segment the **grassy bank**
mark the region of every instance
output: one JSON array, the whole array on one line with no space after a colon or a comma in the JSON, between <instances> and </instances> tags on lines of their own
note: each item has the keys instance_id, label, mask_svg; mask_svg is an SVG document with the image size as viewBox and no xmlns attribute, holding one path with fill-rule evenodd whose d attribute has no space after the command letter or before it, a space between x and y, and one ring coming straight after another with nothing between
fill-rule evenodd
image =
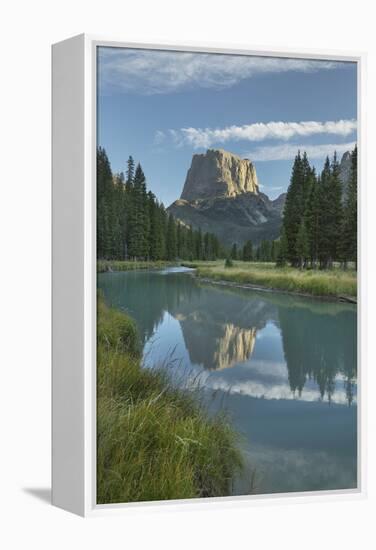
<instances>
[{"instance_id":1,"label":"grassy bank","mask_svg":"<svg viewBox=\"0 0 376 550\"><path fill-rule=\"evenodd\" d=\"M125 315L104 305L103 298L98 299L97 402L97 502L102 503L157 500L226 495L231 493L232 479L242 468L242 458L237 446L237 436L224 417L210 418L199 402L198 397L194 392L173 388L165 371L151 370L141 367L138 335L133 321Z\"/></svg>"},{"instance_id":2,"label":"grassy bank","mask_svg":"<svg viewBox=\"0 0 376 550\"><path fill-rule=\"evenodd\" d=\"M274 264L246 262L237 261L232 268L224 268L224 261L215 262L196 262L186 265L192 267L197 267L197 276L216 281L225 281L237 284L249 284L267 288L313 295L313 296L346 297L356 298L357 292L356 272L352 270L344 271L338 268L329 271L309 270L301 270L288 267L276 268Z\"/></svg>"},{"instance_id":3,"label":"grassy bank","mask_svg":"<svg viewBox=\"0 0 376 550\"><path fill-rule=\"evenodd\" d=\"M129 261L107 260L97 260L97 272L118 271L127 271L145 269L163 269L163 268L176 265L176 262L158 261Z\"/></svg>"}]
</instances>

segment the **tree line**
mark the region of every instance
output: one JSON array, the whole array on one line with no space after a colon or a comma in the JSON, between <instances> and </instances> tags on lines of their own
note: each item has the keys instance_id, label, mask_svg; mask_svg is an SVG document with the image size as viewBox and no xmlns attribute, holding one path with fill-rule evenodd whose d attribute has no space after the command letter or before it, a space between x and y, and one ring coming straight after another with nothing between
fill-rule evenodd
<instances>
[{"instance_id":1,"label":"tree line","mask_svg":"<svg viewBox=\"0 0 376 550\"><path fill-rule=\"evenodd\" d=\"M250 239L246 241L243 246L238 246L235 242L232 246L229 256L231 260L239 260L249 262L276 262L279 256L280 240L265 240L260 241L259 245L254 245Z\"/></svg>"},{"instance_id":2,"label":"tree line","mask_svg":"<svg viewBox=\"0 0 376 550\"><path fill-rule=\"evenodd\" d=\"M128 159L126 173L113 174L108 157L104 148L99 147L97 151L97 259L126 260L132 259L143 260L174 260L178 258L186 260L214 260L224 253L217 238L214 234L193 229L183 225L167 212L163 204L157 200L154 194L148 190L145 176L140 163L136 167L132 156Z\"/></svg>"},{"instance_id":3,"label":"tree line","mask_svg":"<svg viewBox=\"0 0 376 550\"><path fill-rule=\"evenodd\" d=\"M335 152L331 162L327 156L321 175L316 175L315 169L310 165L306 152L302 155L298 152L293 165L291 178L286 198L277 264L282 265L289 263L292 267L330 269L335 261L340 262L345 269L349 262L357 262L357 147L351 152L351 167L350 176L345 194L340 176L340 166Z\"/></svg>"}]
</instances>

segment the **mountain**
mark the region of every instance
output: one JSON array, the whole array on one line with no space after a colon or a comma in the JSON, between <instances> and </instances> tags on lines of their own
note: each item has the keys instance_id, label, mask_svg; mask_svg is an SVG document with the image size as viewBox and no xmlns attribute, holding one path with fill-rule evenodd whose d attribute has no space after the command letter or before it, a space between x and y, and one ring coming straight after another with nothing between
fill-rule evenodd
<instances>
[{"instance_id":1,"label":"mountain","mask_svg":"<svg viewBox=\"0 0 376 550\"><path fill-rule=\"evenodd\" d=\"M276 239L279 235L285 198L285 194L280 195L276 200L270 200L264 193L260 192L255 166L247 159L243 159L229 152L219 149L210 149L204 154L195 154L192 159L191 166L188 171L181 197L168 207L168 211L184 224L203 231L215 233L223 244L230 246L234 243L241 245L250 238L255 245L264 239Z\"/></svg>"},{"instance_id":2,"label":"mountain","mask_svg":"<svg viewBox=\"0 0 376 550\"><path fill-rule=\"evenodd\" d=\"M218 150L210 149L204 154L195 154L192 159L191 167L189 168L181 197L181 199L189 201L200 199L208 199L228 197L234 197L240 194L247 193L259 194L259 187L256 172L252 163L247 159L243 159L233 154L221 149Z\"/></svg>"}]
</instances>

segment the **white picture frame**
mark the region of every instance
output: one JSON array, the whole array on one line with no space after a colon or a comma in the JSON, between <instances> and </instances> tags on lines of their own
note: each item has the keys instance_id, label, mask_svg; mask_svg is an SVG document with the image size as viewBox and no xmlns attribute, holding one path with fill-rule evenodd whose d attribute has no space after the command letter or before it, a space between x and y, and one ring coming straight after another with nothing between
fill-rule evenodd
<instances>
[{"instance_id":1,"label":"white picture frame","mask_svg":"<svg viewBox=\"0 0 376 550\"><path fill-rule=\"evenodd\" d=\"M366 57L364 53L349 53L315 50L278 50L245 46L241 48L222 44L142 44L119 41L82 34L52 46L52 214L53 218L52 287L53 310L52 320L52 501L54 505L82 516L117 513L121 510L139 509L145 506L157 509L161 506L191 508L221 506L245 506L289 502L364 498L366 494L366 454L365 441L366 375L363 354L365 349L366 285L363 252L366 246L365 221L366 188L365 165L366 146L365 139L365 99L364 86ZM359 267L358 294L358 485L356 489L298 493L212 498L157 502L96 505L96 198L96 50L98 46L124 47L246 55L271 56L350 61L358 64L358 133L359 153L358 170L359 192L358 240Z\"/></svg>"}]
</instances>

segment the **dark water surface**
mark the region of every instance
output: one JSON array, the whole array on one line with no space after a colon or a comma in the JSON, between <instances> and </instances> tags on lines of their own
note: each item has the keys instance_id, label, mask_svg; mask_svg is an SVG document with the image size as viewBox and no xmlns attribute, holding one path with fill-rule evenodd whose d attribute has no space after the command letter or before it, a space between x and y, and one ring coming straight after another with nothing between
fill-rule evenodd
<instances>
[{"instance_id":1,"label":"dark water surface","mask_svg":"<svg viewBox=\"0 0 376 550\"><path fill-rule=\"evenodd\" d=\"M188 271L173 268L162 271L119 272L98 274L98 287L102 289L107 303L130 314L137 322L144 344L144 361L146 367L168 363L173 377L186 383L195 379L203 389L203 396L211 410L226 409L235 427L243 436L243 448L250 466L243 478L237 482L233 493L261 493L356 488L357 464L356 345L356 309L354 305L325 302L276 293L251 291L200 283Z\"/></svg>"}]
</instances>

